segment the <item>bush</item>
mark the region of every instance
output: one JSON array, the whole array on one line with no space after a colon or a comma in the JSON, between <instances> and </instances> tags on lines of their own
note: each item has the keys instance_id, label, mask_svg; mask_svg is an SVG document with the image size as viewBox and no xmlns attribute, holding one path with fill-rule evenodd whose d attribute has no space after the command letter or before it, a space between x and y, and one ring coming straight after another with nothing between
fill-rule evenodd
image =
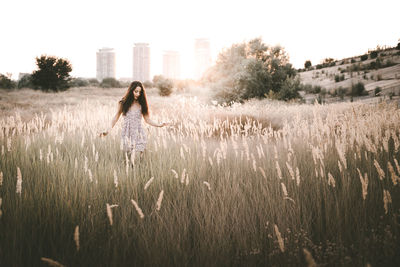
<instances>
[{"instance_id":1,"label":"bush","mask_svg":"<svg viewBox=\"0 0 400 267\"><path fill-rule=\"evenodd\" d=\"M17 87L20 88L34 88L33 84L32 83L32 75L28 74L23 76L22 77L18 82Z\"/></svg>"},{"instance_id":2,"label":"bush","mask_svg":"<svg viewBox=\"0 0 400 267\"><path fill-rule=\"evenodd\" d=\"M351 60L351 63L355 63L356 61L353 57Z\"/></svg>"},{"instance_id":3,"label":"bush","mask_svg":"<svg viewBox=\"0 0 400 267\"><path fill-rule=\"evenodd\" d=\"M279 92L278 93L278 99L287 101L288 100L298 98L300 98L299 92L300 88L300 83L299 79L291 78L287 78L283 83Z\"/></svg>"},{"instance_id":4,"label":"bush","mask_svg":"<svg viewBox=\"0 0 400 267\"><path fill-rule=\"evenodd\" d=\"M397 50L400 50L400 42L399 42L396 47Z\"/></svg>"},{"instance_id":5,"label":"bush","mask_svg":"<svg viewBox=\"0 0 400 267\"><path fill-rule=\"evenodd\" d=\"M352 85L350 95L353 96L361 96L369 94L365 91L365 87L363 83L362 82L358 82L358 83Z\"/></svg>"},{"instance_id":6,"label":"bush","mask_svg":"<svg viewBox=\"0 0 400 267\"><path fill-rule=\"evenodd\" d=\"M69 88L70 75L69 74L72 70L72 66L68 60L51 56L42 55L41 57L36 57L36 64L39 69L33 72L32 77L32 83L35 89L40 89L45 91L52 90L52 91L65 90Z\"/></svg>"},{"instance_id":7,"label":"bush","mask_svg":"<svg viewBox=\"0 0 400 267\"><path fill-rule=\"evenodd\" d=\"M145 81L144 83L143 81L143 86L146 88L153 88L154 86L152 82L150 81Z\"/></svg>"},{"instance_id":8,"label":"bush","mask_svg":"<svg viewBox=\"0 0 400 267\"><path fill-rule=\"evenodd\" d=\"M83 78L72 78L70 81L70 86L73 87L85 87L90 85L88 84L90 84L88 80Z\"/></svg>"},{"instance_id":9,"label":"bush","mask_svg":"<svg viewBox=\"0 0 400 267\"><path fill-rule=\"evenodd\" d=\"M374 90L374 96L378 96L378 94L382 91L380 87L376 87Z\"/></svg>"},{"instance_id":10,"label":"bush","mask_svg":"<svg viewBox=\"0 0 400 267\"><path fill-rule=\"evenodd\" d=\"M172 91L174 84L172 80L164 77L161 75L156 75L155 77L154 75L153 82L154 86L159 89L159 95L164 96L169 96L172 92Z\"/></svg>"},{"instance_id":11,"label":"bush","mask_svg":"<svg viewBox=\"0 0 400 267\"><path fill-rule=\"evenodd\" d=\"M368 59L368 54L364 54L366 55L363 55L360 57L361 61L364 61Z\"/></svg>"},{"instance_id":12,"label":"bush","mask_svg":"<svg viewBox=\"0 0 400 267\"><path fill-rule=\"evenodd\" d=\"M0 88L3 89L12 89L16 87L16 83L6 76L2 74L0 74Z\"/></svg>"},{"instance_id":13,"label":"bush","mask_svg":"<svg viewBox=\"0 0 400 267\"><path fill-rule=\"evenodd\" d=\"M378 51L372 51L370 54L371 59L377 58L378 54Z\"/></svg>"},{"instance_id":14,"label":"bush","mask_svg":"<svg viewBox=\"0 0 400 267\"><path fill-rule=\"evenodd\" d=\"M336 83L337 82L343 81L345 77L344 74L340 75L336 74L334 78Z\"/></svg>"},{"instance_id":15,"label":"bush","mask_svg":"<svg viewBox=\"0 0 400 267\"><path fill-rule=\"evenodd\" d=\"M104 88L120 88L121 86L120 82L118 81L114 78L104 78L100 84L101 87Z\"/></svg>"},{"instance_id":16,"label":"bush","mask_svg":"<svg viewBox=\"0 0 400 267\"><path fill-rule=\"evenodd\" d=\"M96 78L92 78L88 80L89 84L89 86L97 87L101 84L99 82Z\"/></svg>"}]
</instances>

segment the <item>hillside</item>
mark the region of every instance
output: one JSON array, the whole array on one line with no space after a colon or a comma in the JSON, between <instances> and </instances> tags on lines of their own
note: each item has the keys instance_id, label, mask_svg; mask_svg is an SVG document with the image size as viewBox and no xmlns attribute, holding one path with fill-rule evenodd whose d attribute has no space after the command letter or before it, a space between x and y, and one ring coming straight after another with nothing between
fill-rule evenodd
<instances>
[{"instance_id":1,"label":"hillside","mask_svg":"<svg viewBox=\"0 0 400 267\"><path fill-rule=\"evenodd\" d=\"M328 62L313 66L308 71L304 71L299 73L301 81L304 85L321 86L328 93L332 94L340 88L347 90L354 84L360 82L364 84L366 90L370 96L374 96L377 88L381 90L381 95L400 95L400 50L393 48L383 50L377 50L371 51L367 54L359 56Z\"/></svg>"}]
</instances>

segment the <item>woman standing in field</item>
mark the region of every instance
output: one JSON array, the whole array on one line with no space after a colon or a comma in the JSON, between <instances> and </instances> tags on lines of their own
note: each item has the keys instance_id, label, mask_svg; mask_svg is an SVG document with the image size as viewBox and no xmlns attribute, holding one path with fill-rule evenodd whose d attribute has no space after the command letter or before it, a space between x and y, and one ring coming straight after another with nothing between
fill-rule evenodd
<instances>
[{"instance_id":1,"label":"woman standing in field","mask_svg":"<svg viewBox=\"0 0 400 267\"><path fill-rule=\"evenodd\" d=\"M123 144L124 151L128 153L129 156L136 151L140 152L140 157L142 157L147 141L146 135L142 126L142 116L149 125L157 127L162 127L168 125L166 122L156 123L150 119L146 94L142 83L138 81L133 81L130 85L124 97L118 102L118 110L111 123L111 127L108 131L100 133L100 137L105 136L108 134L117 122L121 114L124 116L124 124L123 122L121 137Z\"/></svg>"}]
</instances>

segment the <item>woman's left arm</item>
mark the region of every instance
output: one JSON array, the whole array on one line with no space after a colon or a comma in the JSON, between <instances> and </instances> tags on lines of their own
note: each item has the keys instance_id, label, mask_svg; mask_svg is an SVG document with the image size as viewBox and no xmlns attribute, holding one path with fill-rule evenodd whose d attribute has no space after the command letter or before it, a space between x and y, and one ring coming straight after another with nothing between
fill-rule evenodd
<instances>
[{"instance_id":1,"label":"woman's left arm","mask_svg":"<svg viewBox=\"0 0 400 267\"><path fill-rule=\"evenodd\" d=\"M157 127L162 127L167 125L168 124L164 122L160 123L157 123L151 120L149 116L150 115L145 115L143 116L146 123L152 126Z\"/></svg>"}]
</instances>

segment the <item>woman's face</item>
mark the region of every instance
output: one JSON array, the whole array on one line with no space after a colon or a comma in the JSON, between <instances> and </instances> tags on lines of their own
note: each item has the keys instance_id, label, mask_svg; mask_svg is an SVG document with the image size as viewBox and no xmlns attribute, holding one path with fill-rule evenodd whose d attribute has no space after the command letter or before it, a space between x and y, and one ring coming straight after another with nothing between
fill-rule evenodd
<instances>
[{"instance_id":1,"label":"woman's face","mask_svg":"<svg viewBox=\"0 0 400 267\"><path fill-rule=\"evenodd\" d=\"M139 86L135 88L133 92L134 98L136 100L138 100L139 97L141 92L141 86L140 88Z\"/></svg>"}]
</instances>

